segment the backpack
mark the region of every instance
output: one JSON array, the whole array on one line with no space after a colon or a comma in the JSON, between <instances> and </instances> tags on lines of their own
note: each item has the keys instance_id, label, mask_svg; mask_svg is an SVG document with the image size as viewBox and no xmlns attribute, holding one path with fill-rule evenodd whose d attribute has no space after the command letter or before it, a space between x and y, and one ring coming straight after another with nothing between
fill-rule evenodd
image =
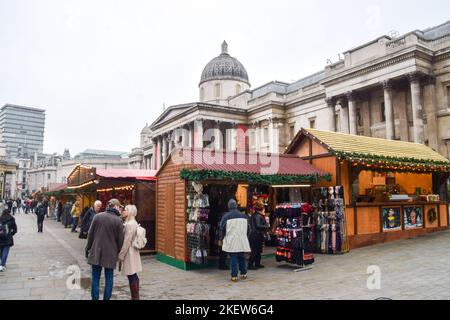
<instances>
[{"instance_id":1,"label":"backpack","mask_svg":"<svg viewBox=\"0 0 450 320\"><path fill-rule=\"evenodd\" d=\"M147 242L146 235L146 230L142 227L139 224L136 230L136 233L133 240L132 245L135 249L141 250L142 249L146 246Z\"/></svg>"},{"instance_id":2,"label":"backpack","mask_svg":"<svg viewBox=\"0 0 450 320\"><path fill-rule=\"evenodd\" d=\"M9 235L9 231L8 224L5 222L0 222L0 240L7 240Z\"/></svg>"}]
</instances>

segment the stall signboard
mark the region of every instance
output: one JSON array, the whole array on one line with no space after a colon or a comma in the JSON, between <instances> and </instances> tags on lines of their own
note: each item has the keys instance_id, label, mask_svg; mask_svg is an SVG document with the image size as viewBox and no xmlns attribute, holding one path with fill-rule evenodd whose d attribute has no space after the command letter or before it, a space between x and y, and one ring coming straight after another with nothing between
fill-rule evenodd
<instances>
[{"instance_id":1,"label":"stall signboard","mask_svg":"<svg viewBox=\"0 0 450 320\"><path fill-rule=\"evenodd\" d=\"M412 206L408 207L404 207L404 221L405 227L406 229L419 228L423 227L423 216L422 211L423 213L422 207L416 206Z\"/></svg>"},{"instance_id":2,"label":"stall signboard","mask_svg":"<svg viewBox=\"0 0 450 320\"><path fill-rule=\"evenodd\" d=\"M396 230L400 230L402 226L401 223L401 208L399 207L382 207L382 209L383 231Z\"/></svg>"}]
</instances>

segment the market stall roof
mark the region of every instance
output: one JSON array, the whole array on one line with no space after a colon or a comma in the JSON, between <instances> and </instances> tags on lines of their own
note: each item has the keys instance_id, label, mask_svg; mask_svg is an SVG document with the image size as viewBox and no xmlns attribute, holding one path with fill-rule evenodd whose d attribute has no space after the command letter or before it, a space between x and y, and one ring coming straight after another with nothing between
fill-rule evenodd
<instances>
[{"instance_id":1,"label":"market stall roof","mask_svg":"<svg viewBox=\"0 0 450 320\"><path fill-rule=\"evenodd\" d=\"M50 183L48 188L48 192L56 192L64 190L67 188L67 184L65 183Z\"/></svg>"},{"instance_id":2,"label":"market stall roof","mask_svg":"<svg viewBox=\"0 0 450 320\"><path fill-rule=\"evenodd\" d=\"M133 178L139 180L156 180L156 176L157 170L149 170L129 169L96 169L96 173L97 177L103 178L107 178L120 179L120 178L127 179Z\"/></svg>"},{"instance_id":3,"label":"market stall roof","mask_svg":"<svg viewBox=\"0 0 450 320\"><path fill-rule=\"evenodd\" d=\"M255 153L248 152L202 149L183 148L173 151L168 160L177 161L186 165L186 169L181 170L180 178L196 181L212 179L224 180L228 179L235 180L273 184L286 183L315 182L319 180L332 178L329 174L317 168L295 155Z\"/></svg>"},{"instance_id":4,"label":"market stall roof","mask_svg":"<svg viewBox=\"0 0 450 320\"><path fill-rule=\"evenodd\" d=\"M376 162L383 164L391 163L395 162L397 166L400 165L411 165L411 167L424 166L429 170L436 169L436 171L450 171L450 160L423 144L369 137L349 134L311 129L302 129L293 140L287 149L287 153L293 152L295 148L304 137L309 137L324 145L333 154L342 159L350 160L356 162L368 162L372 164Z\"/></svg>"}]
</instances>

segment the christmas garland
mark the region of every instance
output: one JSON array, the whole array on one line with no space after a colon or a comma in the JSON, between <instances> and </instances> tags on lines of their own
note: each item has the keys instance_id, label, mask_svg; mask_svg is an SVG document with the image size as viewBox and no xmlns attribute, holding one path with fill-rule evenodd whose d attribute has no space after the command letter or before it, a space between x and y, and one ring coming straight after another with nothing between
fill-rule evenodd
<instances>
[{"instance_id":1,"label":"christmas garland","mask_svg":"<svg viewBox=\"0 0 450 320\"><path fill-rule=\"evenodd\" d=\"M196 170L182 169L180 172L180 178L191 181L218 180L245 181L252 184L274 185L279 184L292 184L309 182L310 183L316 183L321 180L331 181L331 174L319 175L320 174L299 175L266 175L244 172L231 172L215 170Z\"/></svg>"},{"instance_id":2,"label":"christmas garland","mask_svg":"<svg viewBox=\"0 0 450 320\"><path fill-rule=\"evenodd\" d=\"M332 154L336 156L341 160L347 160L353 163L368 167L374 167L374 169L383 170L392 170L408 172L412 171L435 172L437 171L442 172L450 172L450 161L423 160L414 158L402 157L379 156L377 155L357 153L353 153L338 151L333 151Z\"/></svg>"}]
</instances>

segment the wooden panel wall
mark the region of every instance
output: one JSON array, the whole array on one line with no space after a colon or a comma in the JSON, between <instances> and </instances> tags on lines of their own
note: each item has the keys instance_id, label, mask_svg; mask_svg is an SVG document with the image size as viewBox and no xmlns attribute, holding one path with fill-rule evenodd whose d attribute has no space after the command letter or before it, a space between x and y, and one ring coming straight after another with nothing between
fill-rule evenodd
<instances>
[{"instance_id":1,"label":"wooden panel wall","mask_svg":"<svg viewBox=\"0 0 450 320\"><path fill-rule=\"evenodd\" d=\"M333 156L324 158L313 159L311 164L322 170L331 174L332 178L331 182L322 182L318 185L321 186L335 186L336 184L336 157Z\"/></svg>"},{"instance_id":2,"label":"wooden panel wall","mask_svg":"<svg viewBox=\"0 0 450 320\"><path fill-rule=\"evenodd\" d=\"M378 207L368 207L364 208L357 208L357 212L358 234L371 234L380 232L380 212Z\"/></svg>"},{"instance_id":3,"label":"wooden panel wall","mask_svg":"<svg viewBox=\"0 0 450 320\"><path fill-rule=\"evenodd\" d=\"M185 165L175 165L170 160L158 174L157 189L157 204L156 227L156 250L161 253L172 257L178 260L186 261L186 202L185 181L181 180L179 176L181 169L188 167Z\"/></svg>"},{"instance_id":4,"label":"wooden panel wall","mask_svg":"<svg viewBox=\"0 0 450 320\"><path fill-rule=\"evenodd\" d=\"M341 183L340 183L344 188L344 200L347 207L350 203L350 199L351 189L349 178L350 180L349 174L349 170L348 163L349 162L345 161L342 163L340 163L340 168L341 176L340 174Z\"/></svg>"},{"instance_id":5,"label":"wooden panel wall","mask_svg":"<svg viewBox=\"0 0 450 320\"><path fill-rule=\"evenodd\" d=\"M318 142L314 141L312 143L312 155L320 155L329 153L328 149L324 147L325 146L319 144Z\"/></svg>"},{"instance_id":6,"label":"wooden panel wall","mask_svg":"<svg viewBox=\"0 0 450 320\"><path fill-rule=\"evenodd\" d=\"M440 208L441 226L448 226L448 206L445 204L441 205L440 204Z\"/></svg>"},{"instance_id":7,"label":"wooden panel wall","mask_svg":"<svg viewBox=\"0 0 450 320\"><path fill-rule=\"evenodd\" d=\"M415 194L415 187L419 187L423 190L426 190L428 195L433 193L432 182L432 174L426 174L404 173L395 173L395 179L397 184L400 184L402 191L408 194Z\"/></svg>"},{"instance_id":8,"label":"wooden panel wall","mask_svg":"<svg viewBox=\"0 0 450 320\"><path fill-rule=\"evenodd\" d=\"M167 182L162 189L165 189L165 233L165 251L167 255L171 257L175 257L175 202L175 183L171 182Z\"/></svg>"},{"instance_id":9,"label":"wooden panel wall","mask_svg":"<svg viewBox=\"0 0 450 320\"><path fill-rule=\"evenodd\" d=\"M296 153L297 156L302 157L308 157L310 154L309 139L304 139L301 143L297 148Z\"/></svg>"},{"instance_id":10,"label":"wooden panel wall","mask_svg":"<svg viewBox=\"0 0 450 320\"><path fill-rule=\"evenodd\" d=\"M352 208L346 207L345 214L346 223L347 229L347 235L349 236L354 235L355 226L354 223L354 208Z\"/></svg>"}]
</instances>

